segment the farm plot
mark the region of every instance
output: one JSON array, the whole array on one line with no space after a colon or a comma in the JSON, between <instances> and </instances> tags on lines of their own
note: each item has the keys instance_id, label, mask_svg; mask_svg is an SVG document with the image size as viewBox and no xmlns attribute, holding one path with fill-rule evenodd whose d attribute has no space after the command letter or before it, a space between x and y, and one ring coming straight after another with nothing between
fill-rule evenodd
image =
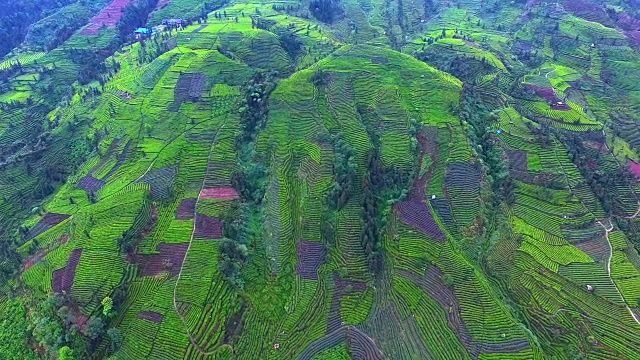
<instances>
[{"instance_id":1,"label":"farm plot","mask_svg":"<svg viewBox=\"0 0 640 360\"><path fill-rule=\"evenodd\" d=\"M105 185L105 181L97 179L91 175L87 175L80 179L80 180L77 185L80 189L84 190L88 193L95 193L99 190Z\"/></svg>"},{"instance_id":2,"label":"farm plot","mask_svg":"<svg viewBox=\"0 0 640 360\"><path fill-rule=\"evenodd\" d=\"M327 250L323 244L301 240L297 242L296 251L296 271L303 279L310 280L318 280L318 275L317 273L320 266L325 262Z\"/></svg>"},{"instance_id":3,"label":"farm plot","mask_svg":"<svg viewBox=\"0 0 640 360\"><path fill-rule=\"evenodd\" d=\"M103 28L115 28L123 14L125 8L131 0L114 0L106 7L90 20L89 24L82 32L83 35L98 35L100 30Z\"/></svg>"},{"instance_id":4,"label":"farm plot","mask_svg":"<svg viewBox=\"0 0 640 360\"><path fill-rule=\"evenodd\" d=\"M444 182L445 187L448 193L448 198L452 207L454 217L458 226L467 226L471 224L479 214L480 206L479 198L480 194L480 190L481 174L476 164L468 163L457 163L448 166Z\"/></svg>"},{"instance_id":5,"label":"farm plot","mask_svg":"<svg viewBox=\"0 0 640 360\"><path fill-rule=\"evenodd\" d=\"M70 217L70 215L64 214L51 213L47 213L40 219L32 229L31 228L25 237L28 241L29 240L43 233L59 224Z\"/></svg>"},{"instance_id":6,"label":"farm plot","mask_svg":"<svg viewBox=\"0 0 640 360\"><path fill-rule=\"evenodd\" d=\"M509 160L510 166L513 169L517 171L528 171L528 166L527 156L528 154L526 150L512 150L507 152L507 156Z\"/></svg>"},{"instance_id":7,"label":"farm plot","mask_svg":"<svg viewBox=\"0 0 640 360\"><path fill-rule=\"evenodd\" d=\"M155 276L164 272L167 272L173 276L178 274L188 247L188 243L170 244L160 243L158 246L158 254L148 254L136 255L135 260L139 267L139 272L141 276Z\"/></svg>"},{"instance_id":8,"label":"farm plot","mask_svg":"<svg viewBox=\"0 0 640 360\"><path fill-rule=\"evenodd\" d=\"M342 298L354 292L364 292L366 289L366 284L348 279L342 279L337 273L333 273L333 284L334 286L332 299L327 322L327 334L337 330L342 326L341 303Z\"/></svg>"},{"instance_id":9,"label":"farm plot","mask_svg":"<svg viewBox=\"0 0 640 360\"><path fill-rule=\"evenodd\" d=\"M21 270L26 271L34 265L38 263L49 253L54 250L58 247L67 243L70 238L70 234L67 233L61 236L58 240L53 243L48 244L46 247L41 247L36 253L28 257L23 261Z\"/></svg>"},{"instance_id":10,"label":"farm plot","mask_svg":"<svg viewBox=\"0 0 640 360\"><path fill-rule=\"evenodd\" d=\"M200 198L204 199L217 200L234 200L238 198L238 192L233 188L204 188L200 193Z\"/></svg>"},{"instance_id":11,"label":"farm plot","mask_svg":"<svg viewBox=\"0 0 640 360\"><path fill-rule=\"evenodd\" d=\"M145 183L151 185L151 192L153 200L159 200L168 199L171 197L173 185L177 174L177 166L170 166L163 168L155 169L148 172L137 180L136 183Z\"/></svg>"},{"instance_id":12,"label":"farm plot","mask_svg":"<svg viewBox=\"0 0 640 360\"><path fill-rule=\"evenodd\" d=\"M297 358L299 360L311 360L316 359L316 356L338 346L344 342L348 345L351 358L362 360L381 360L385 357L369 337L356 327L352 326L346 326L340 328L313 342L307 346L304 350Z\"/></svg>"},{"instance_id":13,"label":"farm plot","mask_svg":"<svg viewBox=\"0 0 640 360\"><path fill-rule=\"evenodd\" d=\"M423 232L436 240L441 241L445 241L445 236L444 234L435 221L428 206L424 202L410 201L403 201L395 205L394 209L397 213L399 218L408 225L415 229Z\"/></svg>"},{"instance_id":14,"label":"farm plot","mask_svg":"<svg viewBox=\"0 0 640 360\"><path fill-rule=\"evenodd\" d=\"M161 323L164 317L164 315L156 312L148 311L143 311L139 313L138 312L137 318L140 319L147 320L156 323Z\"/></svg>"},{"instance_id":15,"label":"farm plot","mask_svg":"<svg viewBox=\"0 0 640 360\"><path fill-rule=\"evenodd\" d=\"M192 220L194 216L197 199L195 198L189 198L181 201L181 202L176 211L175 216L175 220Z\"/></svg>"},{"instance_id":16,"label":"farm plot","mask_svg":"<svg viewBox=\"0 0 640 360\"><path fill-rule=\"evenodd\" d=\"M222 239L222 223L220 219L202 214L196 213L195 224L194 238L199 239Z\"/></svg>"},{"instance_id":17,"label":"farm plot","mask_svg":"<svg viewBox=\"0 0 640 360\"><path fill-rule=\"evenodd\" d=\"M174 98L173 102L169 107L169 111L173 112L177 112L183 102L188 101L194 102L199 100L202 95L204 89L208 78L203 73L184 73L179 76L177 83L174 88Z\"/></svg>"},{"instance_id":18,"label":"farm plot","mask_svg":"<svg viewBox=\"0 0 640 360\"><path fill-rule=\"evenodd\" d=\"M76 272L76 267L78 266L83 250L81 249L76 249L71 252L71 255L65 267L54 271L52 279L52 285L51 285L53 292L58 293L66 293L70 292L72 287Z\"/></svg>"},{"instance_id":19,"label":"farm plot","mask_svg":"<svg viewBox=\"0 0 640 360\"><path fill-rule=\"evenodd\" d=\"M431 298L436 301L446 315L447 323L450 329L454 331L457 338L472 358L477 358L481 349L481 344L476 343L472 338L467 329L463 319L461 317L460 303L454 292L453 288L444 284L442 278L444 274L435 266L430 265L424 275L419 275L411 271L399 271L398 274L403 278L411 281L423 291Z\"/></svg>"},{"instance_id":20,"label":"farm plot","mask_svg":"<svg viewBox=\"0 0 640 360\"><path fill-rule=\"evenodd\" d=\"M388 284L385 284L385 290L378 292L374 295L374 302L371 314L367 319L359 328L369 335L374 339L377 346L384 354L394 354L394 357L400 359L410 359L414 354L431 355L432 353L428 348L427 341L428 337L422 337L418 321L414 316L408 316L408 311L398 311L398 307L402 308L404 305L389 297Z\"/></svg>"},{"instance_id":21,"label":"farm plot","mask_svg":"<svg viewBox=\"0 0 640 360\"><path fill-rule=\"evenodd\" d=\"M426 157L429 155L436 157L438 153L436 144L426 138L423 134L419 134L418 139L421 146L421 156L416 169L423 173L415 183L409 192L407 199L394 205L394 210L402 221L419 231L421 231L439 241L445 241L445 236L433 216L430 208L426 201L425 186L431 177L437 164L433 163L424 171L425 160L431 160L431 157Z\"/></svg>"}]
</instances>

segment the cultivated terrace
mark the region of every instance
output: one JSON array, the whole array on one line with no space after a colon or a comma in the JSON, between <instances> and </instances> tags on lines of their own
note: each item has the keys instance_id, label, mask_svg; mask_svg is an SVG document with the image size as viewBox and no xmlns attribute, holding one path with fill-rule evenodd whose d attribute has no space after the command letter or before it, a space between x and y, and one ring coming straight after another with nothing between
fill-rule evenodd
<instances>
[{"instance_id":1,"label":"cultivated terrace","mask_svg":"<svg viewBox=\"0 0 640 360\"><path fill-rule=\"evenodd\" d=\"M0 8L0 360L336 359L483 359L640 359L640 3L636 0L449 0L14 0Z\"/></svg>"}]
</instances>

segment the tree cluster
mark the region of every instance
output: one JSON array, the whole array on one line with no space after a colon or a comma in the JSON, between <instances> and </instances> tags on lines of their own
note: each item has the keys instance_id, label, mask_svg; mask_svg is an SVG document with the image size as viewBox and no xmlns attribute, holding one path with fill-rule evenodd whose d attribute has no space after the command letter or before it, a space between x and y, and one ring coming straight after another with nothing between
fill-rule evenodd
<instances>
[{"instance_id":1,"label":"tree cluster","mask_svg":"<svg viewBox=\"0 0 640 360\"><path fill-rule=\"evenodd\" d=\"M225 238L220 247L220 257L219 268L226 280L236 289L242 289L243 283L240 272L250 255L249 243L251 238L256 235L255 222L259 212L257 205L261 203L265 193L267 174L267 169L259 160L259 154L253 149L255 139L259 132L266 124L268 112L268 98L275 86L272 74L258 73L243 86L244 95L239 109L240 115L241 130L236 138L235 146L239 161L240 169L231 174L231 183L240 196L241 202L240 208L229 212L223 221Z\"/></svg>"},{"instance_id":2,"label":"tree cluster","mask_svg":"<svg viewBox=\"0 0 640 360\"><path fill-rule=\"evenodd\" d=\"M30 323L31 339L48 354L49 359L64 356L69 359L84 358L88 356L99 343L106 330L105 317L98 315L91 316L85 325L78 324L77 310L71 298L60 294L50 294L44 300L34 301L34 305L28 317ZM109 316L114 315L111 311Z\"/></svg>"},{"instance_id":3,"label":"tree cluster","mask_svg":"<svg viewBox=\"0 0 640 360\"><path fill-rule=\"evenodd\" d=\"M460 106L458 114L467 130L467 134L477 152L481 156L484 169L493 193L493 206L496 207L503 202L510 206L515 203L514 185L512 177L509 176L509 171L508 166L505 161L505 155L502 149L495 141L495 134L490 130L492 125L497 119L474 93L473 88L465 84L460 102Z\"/></svg>"},{"instance_id":4,"label":"tree cluster","mask_svg":"<svg viewBox=\"0 0 640 360\"><path fill-rule=\"evenodd\" d=\"M303 47L303 43L299 36L289 28L278 28L275 32L278 36L279 41L281 46L288 54L292 61L295 61L301 52Z\"/></svg>"},{"instance_id":5,"label":"tree cluster","mask_svg":"<svg viewBox=\"0 0 640 360\"><path fill-rule=\"evenodd\" d=\"M121 41L124 42L132 37L133 32L137 27L145 26L149 13L154 9L158 2L158 0L136 0L131 2L124 8L123 15L120 19L117 25L117 28Z\"/></svg>"},{"instance_id":6,"label":"tree cluster","mask_svg":"<svg viewBox=\"0 0 640 360\"><path fill-rule=\"evenodd\" d=\"M355 153L351 147L337 134L334 144L334 163L333 167L334 177L334 181L327 195L327 202L330 208L336 210L340 210L347 202L351 196L354 188L354 184L357 179L357 166L355 158Z\"/></svg>"},{"instance_id":7,"label":"tree cluster","mask_svg":"<svg viewBox=\"0 0 640 360\"><path fill-rule=\"evenodd\" d=\"M383 218L381 210L380 195L385 189L385 169L381 161L378 148L377 147L370 151L368 162L367 171L363 180L363 210L362 214L364 222L361 237L361 244L367 256L370 271L377 274L382 270L383 263L381 229L383 226Z\"/></svg>"},{"instance_id":8,"label":"tree cluster","mask_svg":"<svg viewBox=\"0 0 640 360\"><path fill-rule=\"evenodd\" d=\"M570 158L578 168L587 183L591 188L603 207L604 211L608 214L620 214L624 213L624 208L615 189L619 186L623 186L628 187L634 185L633 177L627 168L620 167L615 171L605 171L598 169L597 165L603 162L601 159L602 155L599 151L590 151L583 143L579 135L569 133L565 133L561 137L568 151Z\"/></svg>"},{"instance_id":9,"label":"tree cluster","mask_svg":"<svg viewBox=\"0 0 640 360\"><path fill-rule=\"evenodd\" d=\"M244 96L242 104L239 110L241 117L241 135L238 139L237 147L247 143L253 142L259 131L265 126L268 113L268 109L267 100L271 92L275 87L275 83L272 74L262 72L255 75L244 87Z\"/></svg>"},{"instance_id":10,"label":"tree cluster","mask_svg":"<svg viewBox=\"0 0 640 360\"><path fill-rule=\"evenodd\" d=\"M35 23L29 28L25 38L25 42L29 47L44 51L50 51L58 46L68 39L78 29L87 23L91 15L97 13L104 5L104 1L93 2L87 1L80 1L61 9L54 14Z\"/></svg>"},{"instance_id":11,"label":"tree cluster","mask_svg":"<svg viewBox=\"0 0 640 360\"><path fill-rule=\"evenodd\" d=\"M74 2L76 0L40 0L36 1L28 0L12 0L1 2L0 21L0 58L8 53L15 47L23 42L29 26L33 23L46 16L54 10Z\"/></svg>"},{"instance_id":12,"label":"tree cluster","mask_svg":"<svg viewBox=\"0 0 640 360\"><path fill-rule=\"evenodd\" d=\"M340 0L311 0L309 5L309 9L311 13L315 18L324 23L331 24L338 21L343 18L345 13L344 8Z\"/></svg>"},{"instance_id":13,"label":"tree cluster","mask_svg":"<svg viewBox=\"0 0 640 360\"><path fill-rule=\"evenodd\" d=\"M70 49L69 56L72 61L80 66L78 74L78 80L81 84L86 85L92 81L100 79L102 75L107 70L104 61L104 57L97 52L89 49Z\"/></svg>"}]
</instances>

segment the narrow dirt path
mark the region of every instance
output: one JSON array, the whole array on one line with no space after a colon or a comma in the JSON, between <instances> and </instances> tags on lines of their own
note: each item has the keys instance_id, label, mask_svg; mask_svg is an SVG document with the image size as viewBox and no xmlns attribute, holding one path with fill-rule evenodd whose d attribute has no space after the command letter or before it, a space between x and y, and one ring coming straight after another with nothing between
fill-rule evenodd
<instances>
[{"instance_id":1,"label":"narrow dirt path","mask_svg":"<svg viewBox=\"0 0 640 360\"><path fill-rule=\"evenodd\" d=\"M204 356L211 356L227 346L233 354L233 347L228 344L223 344L217 348L211 351L207 351L200 346L194 336L189 330L185 317L178 308L177 295L177 290L188 254L193 242L195 234L197 221L196 220L198 205L201 198L200 194L204 188L206 180L209 174L209 162L217 141L220 131L224 128L225 124L223 124L217 131L207 156L207 167L205 172L205 176L203 180L197 197L193 215L194 223L189 243L180 267L177 277L173 292L173 306L175 311L179 317L189 338L192 345Z\"/></svg>"},{"instance_id":2,"label":"narrow dirt path","mask_svg":"<svg viewBox=\"0 0 640 360\"><path fill-rule=\"evenodd\" d=\"M599 220L595 223L599 225L605 230L605 237L607 241L609 248L609 255L607 263L607 268L608 276L614 287L625 305L627 310L634 320L634 321L640 325L640 320L638 317L627 304L618 287L611 277L611 262L613 254L613 249L609 237L609 233L613 231L614 228L609 219L609 227L607 227Z\"/></svg>"},{"instance_id":3,"label":"narrow dirt path","mask_svg":"<svg viewBox=\"0 0 640 360\"><path fill-rule=\"evenodd\" d=\"M640 201L638 201L638 208L636 212L633 215L624 217L624 219L635 219L639 217L640 213Z\"/></svg>"}]
</instances>

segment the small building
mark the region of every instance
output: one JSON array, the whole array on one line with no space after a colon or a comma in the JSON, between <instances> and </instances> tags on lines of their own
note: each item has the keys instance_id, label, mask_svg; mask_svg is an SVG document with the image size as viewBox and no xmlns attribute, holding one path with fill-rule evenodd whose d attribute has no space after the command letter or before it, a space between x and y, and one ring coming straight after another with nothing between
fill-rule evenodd
<instances>
[{"instance_id":1,"label":"small building","mask_svg":"<svg viewBox=\"0 0 640 360\"><path fill-rule=\"evenodd\" d=\"M187 21L183 19L163 19L162 24L166 26L167 28L172 29L182 29L188 25Z\"/></svg>"},{"instance_id":2,"label":"small building","mask_svg":"<svg viewBox=\"0 0 640 360\"><path fill-rule=\"evenodd\" d=\"M135 37L137 39L142 39L147 38L151 36L153 32L152 29L143 27L140 27L134 31Z\"/></svg>"}]
</instances>

